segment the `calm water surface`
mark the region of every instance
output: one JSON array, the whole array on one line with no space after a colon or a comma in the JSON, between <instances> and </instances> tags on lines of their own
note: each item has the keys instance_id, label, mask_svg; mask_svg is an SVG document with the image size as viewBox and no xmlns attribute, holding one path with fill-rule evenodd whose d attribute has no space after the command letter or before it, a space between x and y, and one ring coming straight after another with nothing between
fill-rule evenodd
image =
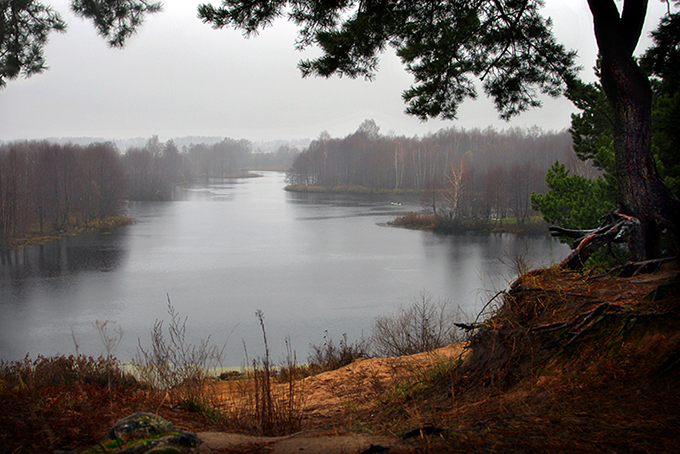
<instances>
[{"instance_id":1,"label":"calm water surface","mask_svg":"<svg viewBox=\"0 0 680 454\"><path fill-rule=\"evenodd\" d=\"M264 177L244 180L219 180L177 189L175 201L131 203L128 214L137 222L110 234L73 237L1 256L0 271L0 360L15 360L25 356L82 353L96 355L106 352L94 325L97 320L125 332L115 355L124 361L134 357L139 342L147 347L155 320L167 320L168 297L182 317L187 317L187 339L195 343L207 337L220 346L226 343L225 366L240 366L245 362L244 343L250 358L262 355L262 336L254 311L264 311L269 344L275 360L283 359L285 337L289 336L299 360L306 360L310 344L322 345L325 330L337 341L345 332L350 340L369 334L374 317L392 313L426 291L435 299L448 299L473 317L486 301L490 292L504 287L513 276L507 258L517 253L526 254L533 265L548 264L564 258L569 249L547 237L523 239L508 235L477 235L445 236L384 226L397 215L420 209L417 200L394 196L364 196L285 193L283 174L265 172Z\"/></svg>"}]
</instances>

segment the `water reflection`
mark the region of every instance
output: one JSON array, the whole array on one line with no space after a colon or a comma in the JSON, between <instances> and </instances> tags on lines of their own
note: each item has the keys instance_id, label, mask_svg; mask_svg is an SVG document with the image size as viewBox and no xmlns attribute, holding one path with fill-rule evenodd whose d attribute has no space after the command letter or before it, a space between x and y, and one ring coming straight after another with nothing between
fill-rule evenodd
<instances>
[{"instance_id":1,"label":"water reflection","mask_svg":"<svg viewBox=\"0 0 680 454\"><path fill-rule=\"evenodd\" d=\"M72 333L89 330L94 319L107 319L102 307L115 308L116 302L111 296L120 283L113 275L123 267L129 252L126 237L119 234L83 234L16 251L4 251L0 257L0 360L19 359L29 352L33 357L41 354L74 353L76 337ZM84 343L93 340L83 338Z\"/></svg>"},{"instance_id":2,"label":"water reflection","mask_svg":"<svg viewBox=\"0 0 680 454\"><path fill-rule=\"evenodd\" d=\"M35 246L16 251L3 251L0 256L0 269L3 280L20 281L33 277L52 278L58 277L69 273L73 274L85 272L108 272L119 266L124 258L126 252L119 236L100 234L87 234L74 237L69 237L42 245Z\"/></svg>"},{"instance_id":3,"label":"water reflection","mask_svg":"<svg viewBox=\"0 0 680 454\"><path fill-rule=\"evenodd\" d=\"M195 181L191 184L175 187L173 193L172 197L174 201L233 201L237 194L237 188L248 183L251 179L215 178L206 178Z\"/></svg>"}]
</instances>

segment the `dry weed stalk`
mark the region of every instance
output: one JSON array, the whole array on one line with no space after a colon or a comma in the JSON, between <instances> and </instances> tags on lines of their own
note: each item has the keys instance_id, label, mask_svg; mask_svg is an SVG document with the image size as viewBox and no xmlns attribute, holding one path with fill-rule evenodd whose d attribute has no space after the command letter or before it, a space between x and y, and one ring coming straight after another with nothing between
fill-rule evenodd
<instances>
[{"instance_id":1,"label":"dry weed stalk","mask_svg":"<svg viewBox=\"0 0 680 454\"><path fill-rule=\"evenodd\" d=\"M290 344L290 340L286 338L287 352L287 363L284 367L286 380L285 387L275 387L277 381L275 369L271 363L263 312L259 309L256 314L262 330L264 345L264 357L254 360L252 364L252 370L248 378L251 385L246 384L239 387L242 394L241 402L249 402L254 414L254 422L259 432L265 435L272 436L290 434L300 430L302 417L302 397L296 388L297 368L296 356ZM247 418L247 414L241 414L241 418Z\"/></svg>"},{"instance_id":2,"label":"dry weed stalk","mask_svg":"<svg viewBox=\"0 0 680 454\"><path fill-rule=\"evenodd\" d=\"M109 393L110 407L113 408L112 383L112 374L118 367L116 359L114 356L115 351L122 340L124 332L120 326L112 331L114 334L110 334L108 324L110 323L109 319L105 321L95 320L95 326L106 350L106 356L105 360L107 376L107 388ZM74 337L75 342L75 334Z\"/></svg>"},{"instance_id":3,"label":"dry weed stalk","mask_svg":"<svg viewBox=\"0 0 680 454\"><path fill-rule=\"evenodd\" d=\"M138 346L138 351L133 364L140 378L158 392L170 392L190 405L204 407L209 403L209 397L206 391L206 382L211 372L221 364L223 349L211 344L209 336L197 345L191 344L186 338L186 327L187 317L182 320L179 314L172 305L168 296L167 308L170 319L167 329L169 337L165 338L162 320L156 320L151 333L151 345L147 348L143 347L140 340Z\"/></svg>"}]
</instances>

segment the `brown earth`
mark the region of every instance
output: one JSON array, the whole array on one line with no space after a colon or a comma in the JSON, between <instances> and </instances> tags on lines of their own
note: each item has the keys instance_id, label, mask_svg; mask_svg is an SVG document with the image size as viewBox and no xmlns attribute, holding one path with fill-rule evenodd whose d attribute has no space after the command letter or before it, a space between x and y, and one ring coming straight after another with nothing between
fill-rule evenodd
<instances>
[{"instance_id":1,"label":"brown earth","mask_svg":"<svg viewBox=\"0 0 680 454\"><path fill-rule=\"evenodd\" d=\"M575 274L553 269L535 271L523 276L492 310L494 316L476 329L468 344L453 345L433 352L408 357L363 359L336 371L327 372L295 382L293 400L301 418L300 432L284 437L258 437L202 431L202 452L345 453L378 452L584 452L680 452L680 277L677 261L651 270L619 269L630 277L617 277L610 273ZM241 381L214 383L214 393L227 413L246 404ZM276 396L287 396L291 384L281 384L272 393Z\"/></svg>"}]
</instances>

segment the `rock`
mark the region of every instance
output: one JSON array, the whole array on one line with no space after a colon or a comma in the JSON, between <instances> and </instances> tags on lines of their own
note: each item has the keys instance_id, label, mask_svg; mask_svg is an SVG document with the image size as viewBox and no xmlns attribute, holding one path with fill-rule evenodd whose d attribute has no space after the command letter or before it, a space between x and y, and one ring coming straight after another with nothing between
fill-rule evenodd
<instances>
[{"instance_id":1,"label":"rock","mask_svg":"<svg viewBox=\"0 0 680 454\"><path fill-rule=\"evenodd\" d=\"M110 440L120 439L125 443L130 440L144 438L161 435L167 433L174 432L174 426L169 422L154 414L139 412L117 421L107 434L106 438Z\"/></svg>"},{"instance_id":2,"label":"rock","mask_svg":"<svg viewBox=\"0 0 680 454\"><path fill-rule=\"evenodd\" d=\"M104 439L96 446L80 454L97 454L101 453L114 454L144 454L148 453L179 454L192 454L197 452L200 441L194 433L177 431L171 423L154 414L140 412L119 420L109 431Z\"/></svg>"}]
</instances>

